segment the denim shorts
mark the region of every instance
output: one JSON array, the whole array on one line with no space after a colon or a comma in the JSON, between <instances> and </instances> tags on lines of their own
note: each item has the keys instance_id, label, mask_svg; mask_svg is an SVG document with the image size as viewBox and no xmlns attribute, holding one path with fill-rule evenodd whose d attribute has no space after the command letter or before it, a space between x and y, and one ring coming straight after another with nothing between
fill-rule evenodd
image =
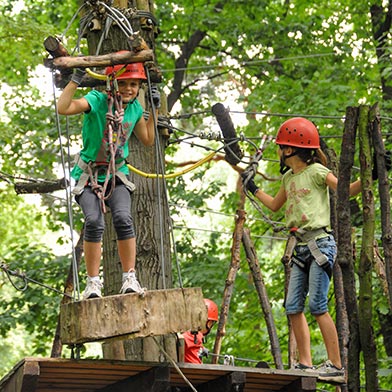
<instances>
[{"instance_id":1,"label":"denim shorts","mask_svg":"<svg viewBox=\"0 0 392 392\"><path fill-rule=\"evenodd\" d=\"M285 307L287 315L300 313L304 311L306 298L309 294L309 308L312 315L320 315L328 312L328 294L330 283L330 278L325 269L319 266L312 255L307 245L297 245L295 249L296 256L302 261L306 263L308 267L308 271L293 263L291 268L289 285L285 302ZM316 241L319 249L327 257L332 269L335 260L337 251L334 237L331 234Z\"/></svg>"}]
</instances>

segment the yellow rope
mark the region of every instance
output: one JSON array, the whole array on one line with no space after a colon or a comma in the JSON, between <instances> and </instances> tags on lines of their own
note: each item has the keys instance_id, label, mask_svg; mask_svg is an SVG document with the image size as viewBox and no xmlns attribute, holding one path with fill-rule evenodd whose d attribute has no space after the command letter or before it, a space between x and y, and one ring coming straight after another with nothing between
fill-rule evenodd
<instances>
[{"instance_id":1,"label":"yellow rope","mask_svg":"<svg viewBox=\"0 0 392 392\"><path fill-rule=\"evenodd\" d=\"M189 167L181 171L174 173L166 174L166 175L150 173L146 173L140 170L129 164L127 165L130 170L146 178L166 178L164 179L174 178L182 175L198 167L212 159L215 155L217 153L213 152L208 155Z\"/></svg>"},{"instance_id":2,"label":"yellow rope","mask_svg":"<svg viewBox=\"0 0 392 392\"><path fill-rule=\"evenodd\" d=\"M86 68L86 72L92 77L96 79L103 80L107 80L107 79L109 75L108 75L97 73L93 71L89 68ZM116 78L125 72L126 68L124 67L117 72L116 71L115 78Z\"/></svg>"}]
</instances>

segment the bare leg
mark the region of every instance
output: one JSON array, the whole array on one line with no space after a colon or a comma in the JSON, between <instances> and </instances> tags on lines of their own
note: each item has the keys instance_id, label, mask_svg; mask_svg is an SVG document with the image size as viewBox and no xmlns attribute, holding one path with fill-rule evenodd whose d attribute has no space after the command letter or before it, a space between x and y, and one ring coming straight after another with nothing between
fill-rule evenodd
<instances>
[{"instance_id":1,"label":"bare leg","mask_svg":"<svg viewBox=\"0 0 392 392\"><path fill-rule=\"evenodd\" d=\"M131 239L117 241L119 255L122 266L123 272L134 271L136 262L136 238L129 238Z\"/></svg>"},{"instance_id":2,"label":"bare leg","mask_svg":"<svg viewBox=\"0 0 392 392\"><path fill-rule=\"evenodd\" d=\"M339 343L338 336L335 324L328 312L324 313L325 314L315 316L321 332L323 337L324 342L326 347L328 358L336 367L340 368L342 367L339 347Z\"/></svg>"},{"instance_id":3,"label":"bare leg","mask_svg":"<svg viewBox=\"0 0 392 392\"><path fill-rule=\"evenodd\" d=\"M304 313L298 313L296 314L290 314L289 316L295 337L297 345L299 356L299 362L304 365L308 366L312 366L312 361L310 343L310 333L307 321Z\"/></svg>"},{"instance_id":4,"label":"bare leg","mask_svg":"<svg viewBox=\"0 0 392 392\"><path fill-rule=\"evenodd\" d=\"M86 265L87 275L90 277L94 277L99 275L99 271L101 259L101 242L92 242L84 241L84 254Z\"/></svg>"}]
</instances>

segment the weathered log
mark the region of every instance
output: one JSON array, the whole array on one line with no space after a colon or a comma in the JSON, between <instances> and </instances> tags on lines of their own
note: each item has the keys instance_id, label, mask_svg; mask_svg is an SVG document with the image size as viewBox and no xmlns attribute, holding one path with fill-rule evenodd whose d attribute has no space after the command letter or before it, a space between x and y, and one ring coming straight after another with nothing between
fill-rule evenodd
<instances>
[{"instance_id":1,"label":"weathered log","mask_svg":"<svg viewBox=\"0 0 392 392\"><path fill-rule=\"evenodd\" d=\"M61 323L61 339L63 344L79 344L88 342L152 336L183 332L189 329L198 330L205 326L207 319L207 311L200 288L185 288L183 289L155 290L147 291L143 297L135 293L123 295L116 295L70 303L61 305L60 317Z\"/></svg>"},{"instance_id":2,"label":"weathered log","mask_svg":"<svg viewBox=\"0 0 392 392\"><path fill-rule=\"evenodd\" d=\"M65 56L69 56L69 54L66 48L62 45L61 41L57 38L52 36L50 36L45 39L44 43L44 47L53 58L61 57Z\"/></svg>"},{"instance_id":3,"label":"weathered log","mask_svg":"<svg viewBox=\"0 0 392 392\"><path fill-rule=\"evenodd\" d=\"M225 157L226 161L231 164L234 165L238 164L241 160L244 154L240 147L238 143L235 129L228 110L220 102L212 106L212 113L215 115L217 120L225 139L225 145L224 150L226 154Z\"/></svg>"},{"instance_id":4,"label":"weathered log","mask_svg":"<svg viewBox=\"0 0 392 392\"><path fill-rule=\"evenodd\" d=\"M64 56L51 59L46 59L44 63L46 67L58 69L81 68L104 67L112 65L133 63L151 61L153 60L153 54L152 50L147 49L139 52L128 51L124 51L121 53L111 53L102 55L88 56Z\"/></svg>"},{"instance_id":5,"label":"weathered log","mask_svg":"<svg viewBox=\"0 0 392 392\"><path fill-rule=\"evenodd\" d=\"M23 194L50 193L59 190L65 189L69 184L68 180L64 178L55 181L33 182L16 182L14 185L15 192L18 194Z\"/></svg>"}]
</instances>

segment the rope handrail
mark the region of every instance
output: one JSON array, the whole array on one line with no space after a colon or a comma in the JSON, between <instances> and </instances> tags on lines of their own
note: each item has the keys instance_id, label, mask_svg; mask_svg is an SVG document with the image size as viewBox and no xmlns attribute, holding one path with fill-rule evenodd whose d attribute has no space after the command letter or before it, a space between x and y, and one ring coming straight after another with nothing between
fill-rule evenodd
<instances>
[{"instance_id":1,"label":"rope handrail","mask_svg":"<svg viewBox=\"0 0 392 392\"><path fill-rule=\"evenodd\" d=\"M154 173L147 173L140 170L128 163L127 165L130 170L135 173L146 178L162 178L169 179L181 176L191 171L205 163L211 160L216 154L215 152L212 152L194 164L187 168L178 172L162 175L164 174Z\"/></svg>"},{"instance_id":2,"label":"rope handrail","mask_svg":"<svg viewBox=\"0 0 392 392\"><path fill-rule=\"evenodd\" d=\"M97 73L93 71L89 68L85 68L86 72L92 77L96 79L103 80L107 80L109 76L110 75L108 75ZM124 67L121 68L121 69L116 72L114 78L116 78L125 72L126 68Z\"/></svg>"}]
</instances>

